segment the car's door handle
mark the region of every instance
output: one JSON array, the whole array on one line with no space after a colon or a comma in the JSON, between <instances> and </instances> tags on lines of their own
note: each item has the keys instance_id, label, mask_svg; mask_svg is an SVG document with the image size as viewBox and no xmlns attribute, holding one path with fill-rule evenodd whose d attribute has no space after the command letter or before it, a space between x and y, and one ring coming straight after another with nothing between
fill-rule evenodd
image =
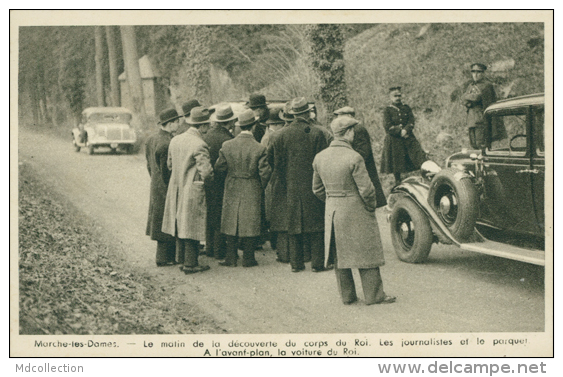
<instances>
[{"instance_id":1,"label":"car's door handle","mask_svg":"<svg viewBox=\"0 0 563 377\"><path fill-rule=\"evenodd\" d=\"M526 173L535 174L539 174L539 170L537 169L525 169L521 170L515 172L517 173Z\"/></svg>"}]
</instances>

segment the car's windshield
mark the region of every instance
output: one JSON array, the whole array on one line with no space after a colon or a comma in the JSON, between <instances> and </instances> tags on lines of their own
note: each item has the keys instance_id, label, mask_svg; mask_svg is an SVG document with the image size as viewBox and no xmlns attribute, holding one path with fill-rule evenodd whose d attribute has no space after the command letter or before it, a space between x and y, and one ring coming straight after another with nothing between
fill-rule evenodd
<instances>
[{"instance_id":1,"label":"car's windshield","mask_svg":"<svg viewBox=\"0 0 563 377\"><path fill-rule=\"evenodd\" d=\"M93 113L88 117L89 122L94 123L125 123L129 124L131 119L131 115L126 113Z\"/></svg>"}]
</instances>

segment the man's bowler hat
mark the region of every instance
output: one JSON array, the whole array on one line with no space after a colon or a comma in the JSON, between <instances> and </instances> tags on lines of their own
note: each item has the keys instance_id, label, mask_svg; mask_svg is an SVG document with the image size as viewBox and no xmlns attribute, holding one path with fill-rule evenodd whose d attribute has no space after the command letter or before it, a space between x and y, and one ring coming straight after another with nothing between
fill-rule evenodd
<instances>
[{"instance_id":1,"label":"man's bowler hat","mask_svg":"<svg viewBox=\"0 0 563 377\"><path fill-rule=\"evenodd\" d=\"M251 109L262 107L266 107L267 105L265 96L261 94L255 93L254 93L250 95L249 100L250 101L246 102L246 106Z\"/></svg>"},{"instance_id":2,"label":"man's bowler hat","mask_svg":"<svg viewBox=\"0 0 563 377\"><path fill-rule=\"evenodd\" d=\"M174 108L170 108L165 110L164 110L159 113L159 120L158 124L160 125L164 125L181 117Z\"/></svg>"},{"instance_id":3,"label":"man's bowler hat","mask_svg":"<svg viewBox=\"0 0 563 377\"><path fill-rule=\"evenodd\" d=\"M182 105L183 116L186 117L190 116L190 113L193 108L201 106L198 100L196 99L192 99Z\"/></svg>"}]
</instances>

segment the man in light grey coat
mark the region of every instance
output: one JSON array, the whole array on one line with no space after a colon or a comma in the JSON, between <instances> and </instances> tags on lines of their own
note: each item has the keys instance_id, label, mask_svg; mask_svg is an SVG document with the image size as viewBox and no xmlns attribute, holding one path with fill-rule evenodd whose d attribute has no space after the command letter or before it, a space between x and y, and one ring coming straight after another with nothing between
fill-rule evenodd
<instances>
[{"instance_id":1,"label":"man in light grey coat","mask_svg":"<svg viewBox=\"0 0 563 377\"><path fill-rule=\"evenodd\" d=\"M207 211L204 181L212 178L213 174L208 147L201 135L208 131L210 114L208 109L201 107L197 107L192 110L187 123L191 126L187 131L174 137L170 143L168 154L168 166L172 173L168 187L162 228L163 232L177 237L177 246L178 260L183 263L181 270L187 274L208 270L210 266L202 266L198 264L199 241L205 241L206 231L206 219Z\"/></svg>"},{"instance_id":2,"label":"man in light grey coat","mask_svg":"<svg viewBox=\"0 0 563 377\"><path fill-rule=\"evenodd\" d=\"M360 154L353 150L351 143L354 137L354 127L359 122L351 117L339 117L333 121L331 125L335 138L329 147L317 154L314 160L313 191L318 198L326 202L325 217L325 254L327 259L332 252L335 258L336 276L341 298L344 304L351 304L357 300L355 287L351 268L359 268L366 305L396 302L396 298L385 294L379 269L384 263L383 249L375 215L376 201L375 189L370 179L363 159Z\"/></svg>"}]
</instances>

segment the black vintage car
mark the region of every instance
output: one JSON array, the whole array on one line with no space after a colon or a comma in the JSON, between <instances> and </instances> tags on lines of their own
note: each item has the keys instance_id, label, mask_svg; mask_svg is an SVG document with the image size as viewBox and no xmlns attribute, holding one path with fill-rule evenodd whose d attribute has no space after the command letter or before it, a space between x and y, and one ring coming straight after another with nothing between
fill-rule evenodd
<instances>
[{"instance_id":1,"label":"black vintage car","mask_svg":"<svg viewBox=\"0 0 563 377\"><path fill-rule=\"evenodd\" d=\"M495 102L485 110L485 145L480 149L465 150L450 156L446 161L446 167L442 169L429 160L421 167L421 177L410 177L393 189L389 199L391 236L396 253L402 261L414 263L424 262L427 258L433 243L454 244L463 249L545 266L545 230L544 197L545 171L544 126L544 94L535 94ZM498 138L498 128L502 128L502 137Z\"/></svg>"}]
</instances>

